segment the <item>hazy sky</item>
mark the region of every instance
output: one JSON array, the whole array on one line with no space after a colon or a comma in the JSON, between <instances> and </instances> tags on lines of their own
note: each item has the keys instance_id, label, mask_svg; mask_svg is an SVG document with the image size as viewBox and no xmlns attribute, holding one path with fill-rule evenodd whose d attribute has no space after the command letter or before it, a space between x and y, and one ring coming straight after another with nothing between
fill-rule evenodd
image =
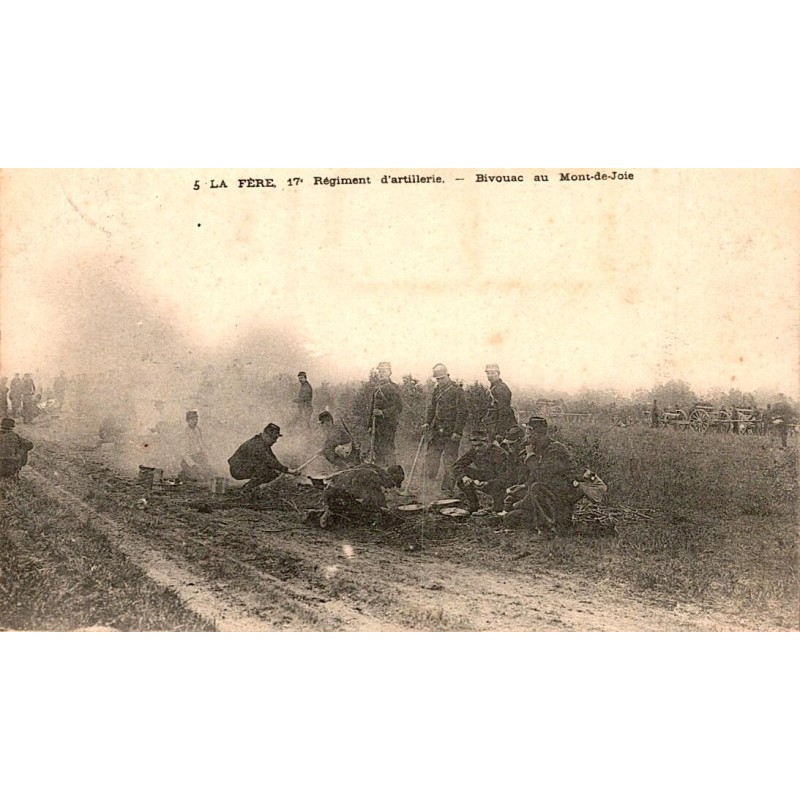
<instances>
[{"instance_id":1,"label":"hazy sky","mask_svg":"<svg viewBox=\"0 0 800 800\"><path fill-rule=\"evenodd\" d=\"M584 387L614 387L624 392L671 378L687 379L695 389L772 387L797 395L800 240L800 170L633 170L634 180L565 182L557 169L365 170L207 169L199 170L10 170L0 176L0 261L3 372L95 369L105 358L117 362L168 338L203 352L231 349L246 335L274 340L264 371L305 369L317 379L362 378L378 360L391 360L396 378L408 371L424 379L438 360L463 380L482 379L485 362L497 361L507 382L569 392ZM385 185L379 182L383 175L442 175L442 184ZM372 185L314 186L313 177L371 176ZM477 183L475 173L525 175L523 183ZM274 178L278 188L237 188L238 178ZM226 181L228 189L209 189L209 180ZM291 176L303 177L302 186L288 187ZM534 174L548 174L549 182L533 182Z\"/></svg>"}]
</instances>

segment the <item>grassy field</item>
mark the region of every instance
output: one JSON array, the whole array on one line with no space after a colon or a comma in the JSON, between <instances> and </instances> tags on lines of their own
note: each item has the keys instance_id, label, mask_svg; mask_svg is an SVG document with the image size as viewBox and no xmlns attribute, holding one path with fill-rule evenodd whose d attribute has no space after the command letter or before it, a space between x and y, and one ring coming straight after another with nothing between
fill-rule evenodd
<instances>
[{"instance_id":1,"label":"grassy field","mask_svg":"<svg viewBox=\"0 0 800 800\"><path fill-rule=\"evenodd\" d=\"M730 600L734 606L772 610L794 627L798 627L798 584L797 471L796 448L780 449L773 438L708 434L636 427L624 429L601 425L565 426L556 436L572 446L581 466L591 466L609 485L608 502L654 511L653 522L622 529L603 544L606 554L598 553L598 565L606 561L605 573L623 578L637 591L653 590L689 602L713 597ZM569 561L572 542L564 541L555 546L563 561Z\"/></svg>"},{"instance_id":2,"label":"grassy field","mask_svg":"<svg viewBox=\"0 0 800 800\"><path fill-rule=\"evenodd\" d=\"M198 616L185 609L173 593L156 585L111 544L90 519L62 509L25 478L16 483L2 485L2 522L0 536L0 628L14 630L73 630L98 626L120 630L153 631L210 630L209 626Z\"/></svg>"}]
</instances>

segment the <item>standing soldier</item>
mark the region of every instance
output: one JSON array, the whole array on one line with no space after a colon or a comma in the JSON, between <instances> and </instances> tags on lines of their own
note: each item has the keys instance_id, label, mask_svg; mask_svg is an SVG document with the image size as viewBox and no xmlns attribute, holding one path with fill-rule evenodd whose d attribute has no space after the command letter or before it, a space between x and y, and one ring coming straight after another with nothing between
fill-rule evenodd
<instances>
[{"instance_id":1,"label":"standing soldier","mask_svg":"<svg viewBox=\"0 0 800 800\"><path fill-rule=\"evenodd\" d=\"M26 373L21 383L21 394L23 422L27 424L31 424L38 410L36 406L35 397L36 390L35 385L30 373Z\"/></svg>"},{"instance_id":2,"label":"standing soldier","mask_svg":"<svg viewBox=\"0 0 800 800\"><path fill-rule=\"evenodd\" d=\"M11 416L16 417L19 413L21 408L22 390L22 382L19 373L16 372L10 383L9 392L9 397L11 405Z\"/></svg>"},{"instance_id":3,"label":"standing soldier","mask_svg":"<svg viewBox=\"0 0 800 800\"><path fill-rule=\"evenodd\" d=\"M298 408L297 415L297 423L307 428L309 427L313 409L313 389L307 379L305 371L300 371L297 376L299 381L299 390L297 399L294 401Z\"/></svg>"},{"instance_id":4,"label":"standing soldier","mask_svg":"<svg viewBox=\"0 0 800 800\"><path fill-rule=\"evenodd\" d=\"M402 411L402 401L398 387L391 379L392 370L389 362L379 362L377 370L379 385L372 395L370 409L370 415L372 430L372 435L371 439L372 447L371 457L375 463L386 467L396 465L395 444L395 438L400 416Z\"/></svg>"},{"instance_id":5,"label":"standing soldier","mask_svg":"<svg viewBox=\"0 0 800 800\"><path fill-rule=\"evenodd\" d=\"M53 395L58 408L61 409L63 406L65 398L67 381L66 380L65 372L62 370L59 375L54 379L53 386Z\"/></svg>"},{"instance_id":6,"label":"standing soldier","mask_svg":"<svg viewBox=\"0 0 800 800\"><path fill-rule=\"evenodd\" d=\"M7 377L2 377L0 380L0 411L3 417L7 416L9 411L8 394L9 390Z\"/></svg>"},{"instance_id":7,"label":"standing soldier","mask_svg":"<svg viewBox=\"0 0 800 800\"><path fill-rule=\"evenodd\" d=\"M490 405L483 419L483 423L491 440L497 437L503 438L507 430L518 423L511 405L512 392L500 377L499 365L495 364L487 364L485 369L486 375L489 381Z\"/></svg>"},{"instance_id":8,"label":"standing soldier","mask_svg":"<svg viewBox=\"0 0 800 800\"><path fill-rule=\"evenodd\" d=\"M463 389L450 379L446 366L440 363L434 366L433 374L436 384L432 393L423 430L427 434L428 442L425 463L425 471L428 479L435 481L440 465L443 469L442 490L451 494L456 483L451 468L458 456L459 447L468 413L466 399Z\"/></svg>"}]
</instances>

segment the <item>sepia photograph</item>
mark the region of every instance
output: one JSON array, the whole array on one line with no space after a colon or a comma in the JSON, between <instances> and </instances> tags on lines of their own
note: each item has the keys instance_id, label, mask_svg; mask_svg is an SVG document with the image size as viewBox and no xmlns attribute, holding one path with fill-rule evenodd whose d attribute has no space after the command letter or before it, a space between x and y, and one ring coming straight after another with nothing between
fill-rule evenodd
<instances>
[{"instance_id":1,"label":"sepia photograph","mask_svg":"<svg viewBox=\"0 0 800 800\"><path fill-rule=\"evenodd\" d=\"M465 632L672 632L795 631L800 630L797 509L800 173L791 169L637 169L622 167L411 169L6 169L0 172L0 293L2 399L0 628L7 631Z\"/></svg>"}]
</instances>

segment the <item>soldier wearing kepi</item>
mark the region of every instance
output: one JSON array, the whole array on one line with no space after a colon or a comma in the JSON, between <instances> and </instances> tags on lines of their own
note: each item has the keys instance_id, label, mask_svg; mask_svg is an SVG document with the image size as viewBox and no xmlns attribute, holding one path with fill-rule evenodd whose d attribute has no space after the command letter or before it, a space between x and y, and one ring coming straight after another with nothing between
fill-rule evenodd
<instances>
[{"instance_id":1,"label":"soldier wearing kepi","mask_svg":"<svg viewBox=\"0 0 800 800\"><path fill-rule=\"evenodd\" d=\"M392 466L396 465L395 444L396 432L402 410L402 401L398 387L391 379L392 370L389 362L379 362L377 370L379 385L373 393L370 408L370 415L372 427L372 458L375 463L384 466Z\"/></svg>"},{"instance_id":2,"label":"soldier wearing kepi","mask_svg":"<svg viewBox=\"0 0 800 800\"><path fill-rule=\"evenodd\" d=\"M510 527L524 527L544 531L553 530L557 533L567 533L572 525L572 508L583 494L577 483L582 477L567 447L563 443L553 440L548 432L548 422L542 417L535 416L530 418L528 425L529 441L526 464L529 474L527 490L522 500L513 503L512 510L506 515L506 524Z\"/></svg>"},{"instance_id":3,"label":"soldier wearing kepi","mask_svg":"<svg viewBox=\"0 0 800 800\"><path fill-rule=\"evenodd\" d=\"M483 420L483 424L487 431L490 438L504 437L507 430L518 423L511 405L512 392L500 377L499 365L493 363L486 365L485 371L490 384L490 405Z\"/></svg>"},{"instance_id":4,"label":"soldier wearing kepi","mask_svg":"<svg viewBox=\"0 0 800 800\"><path fill-rule=\"evenodd\" d=\"M492 497L495 511L500 511L503 506L509 471L510 454L495 440L490 441L487 432L482 429L474 429L470 435L470 448L456 460L453 466L453 472L456 484L467 500L469 513L476 513L480 507L475 486L480 486Z\"/></svg>"},{"instance_id":5,"label":"soldier wearing kepi","mask_svg":"<svg viewBox=\"0 0 800 800\"><path fill-rule=\"evenodd\" d=\"M242 490L246 492L252 492L261 486L274 480L282 474L298 475L298 470L287 467L278 460L272 451L272 447L282 435L279 426L270 422L261 433L244 442L228 460L231 476L237 480L248 480Z\"/></svg>"},{"instance_id":6,"label":"soldier wearing kepi","mask_svg":"<svg viewBox=\"0 0 800 800\"><path fill-rule=\"evenodd\" d=\"M309 428L313 409L313 388L308 381L306 373L301 370L298 374L299 385L298 396L293 402L297 405L297 423L302 426Z\"/></svg>"},{"instance_id":7,"label":"soldier wearing kepi","mask_svg":"<svg viewBox=\"0 0 800 800\"><path fill-rule=\"evenodd\" d=\"M446 366L440 363L434 366L433 374L436 384L433 390L426 417L426 422L422 427L428 438L428 444L425 461L426 478L434 481L441 465L443 469L442 490L449 493L453 491L455 483L452 471L452 466L457 458L460 444L468 412L465 394L462 388L450 379Z\"/></svg>"},{"instance_id":8,"label":"soldier wearing kepi","mask_svg":"<svg viewBox=\"0 0 800 800\"><path fill-rule=\"evenodd\" d=\"M336 467L345 468L360 463L360 453L352 437L344 424L335 422L332 414L328 411L322 411L318 418L326 437L320 454Z\"/></svg>"},{"instance_id":9,"label":"soldier wearing kepi","mask_svg":"<svg viewBox=\"0 0 800 800\"><path fill-rule=\"evenodd\" d=\"M4 417L0 423L0 478L17 479L21 468L27 464L28 453L33 447L33 443L14 432L15 422L14 418Z\"/></svg>"}]
</instances>

